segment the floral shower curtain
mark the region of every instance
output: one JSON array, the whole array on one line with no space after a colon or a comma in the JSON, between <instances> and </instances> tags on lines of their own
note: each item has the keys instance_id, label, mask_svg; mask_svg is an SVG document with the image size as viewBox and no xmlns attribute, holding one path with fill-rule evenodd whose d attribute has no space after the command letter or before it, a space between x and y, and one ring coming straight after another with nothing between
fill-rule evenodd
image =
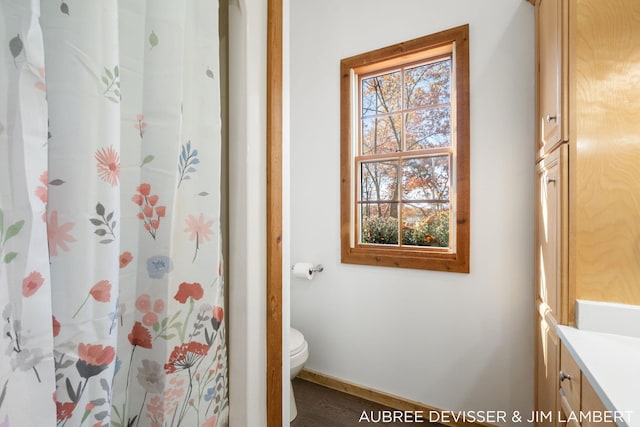
<instances>
[{"instance_id":1,"label":"floral shower curtain","mask_svg":"<svg viewBox=\"0 0 640 427\"><path fill-rule=\"evenodd\" d=\"M130 0L78 1L0 0L0 305L3 327L0 343L0 427L93 426L224 426L228 425L227 368L220 226L220 110L218 70L218 3L207 0Z\"/></svg>"}]
</instances>

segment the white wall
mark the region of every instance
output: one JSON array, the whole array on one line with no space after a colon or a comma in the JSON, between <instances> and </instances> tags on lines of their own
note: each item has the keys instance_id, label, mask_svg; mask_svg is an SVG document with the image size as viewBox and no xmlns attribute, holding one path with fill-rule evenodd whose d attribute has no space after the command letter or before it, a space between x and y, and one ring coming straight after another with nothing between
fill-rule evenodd
<instances>
[{"instance_id":1,"label":"white wall","mask_svg":"<svg viewBox=\"0 0 640 427\"><path fill-rule=\"evenodd\" d=\"M229 5L229 239L229 271L227 276L229 293L229 314L230 426L266 427L266 199L265 195L266 157L266 50L266 2L259 0L230 0Z\"/></svg>"},{"instance_id":2,"label":"white wall","mask_svg":"<svg viewBox=\"0 0 640 427\"><path fill-rule=\"evenodd\" d=\"M529 412L533 407L533 305L534 25L534 9L528 2L512 0L322 0L295 0L290 4L291 212L291 262L304 261L323 263L326 269L311 282L291 279L291 324L303 332L311 348L307 368L442 409L457 410L499 410ZM341 264L339 236L339 59L464 24L470 24L471 132L471 274L462 274Z\"/></svg>"}]
</instances>

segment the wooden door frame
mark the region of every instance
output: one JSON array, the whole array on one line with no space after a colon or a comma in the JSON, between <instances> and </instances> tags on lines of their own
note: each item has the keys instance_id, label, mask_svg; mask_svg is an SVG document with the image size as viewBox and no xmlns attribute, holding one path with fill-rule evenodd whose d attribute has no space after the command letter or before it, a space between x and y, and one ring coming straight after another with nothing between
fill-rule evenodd
<instances>
[{"instance_id":1,"label":"wooden door frame","mask_svg":"<svg viewBox=\"0 0 640 427\"><path fill-rule=\"evenodd\" d=\"M282 208L282 135L283 45L283 0L268 0L267 11L267 168L267 280L266 288L267 320L266 324L267 364L267 427L283 427L283 413L282 336Z\"/></svg>"}]
</instances>

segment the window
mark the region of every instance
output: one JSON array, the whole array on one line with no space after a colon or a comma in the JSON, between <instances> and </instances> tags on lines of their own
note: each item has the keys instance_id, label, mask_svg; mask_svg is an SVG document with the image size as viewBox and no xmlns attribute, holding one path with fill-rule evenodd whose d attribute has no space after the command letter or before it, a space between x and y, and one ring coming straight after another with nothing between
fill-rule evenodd
<instances>
[{"instance_id":1,"label":"window","mask_svg":"<svg viewBox=\"0 0 640 427\"><path fill-rule=\"evenodd\" d=\"M468 29L467 25L341 60L341 230L342 262L349 263L460 272L469 272L469 96Z\"/></svg>"}]
</instances>

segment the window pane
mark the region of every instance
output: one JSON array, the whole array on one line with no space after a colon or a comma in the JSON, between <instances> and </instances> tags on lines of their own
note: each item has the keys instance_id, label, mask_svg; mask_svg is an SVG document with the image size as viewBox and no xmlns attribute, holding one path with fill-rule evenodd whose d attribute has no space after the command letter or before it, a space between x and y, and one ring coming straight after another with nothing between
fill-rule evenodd
<instances>
[{"instance_id":1,"label":"window pane","mask_svg":"<svg viewBox=\"0 0 640 427\"><path fill-rule=\"evenodd\" d=\"M446 203L436 203L432 204L426 203L409 203L403 204L402 213L403 222L402 233L402 245L419 246L449 247L450 204Z\"/></svg>"},{"instance_id":2,"label":"window pane","mask_svg":"<svg viewBox=\"0 0 640 427\"><path fill-rule=\"evenodd\" d=\"M375 203L361 204L361 229L361 243L398 245L398 220L397 215L398 205L394 203L393 204Z\"/></svg>"},{"instance_id":3,"label":"window pane","mask_svg":"<svg viewBox=\"0 0 640 427\"><path fill-rule=\"evenodd\" d=\"M407 109L412 109L432 105L450 103L451 65L451 59L441 61L412 68L405 70L405 80L404 84L405 92L405 104Z\"/></svg>"},{"instance_id":4,"label":"window pane","mask_svg":"<svg viewBox=\"0 0 640 427\"><path fill-rule=\"evenodd\" d=\"M367 116L384 113L399 111L401 107L401 71L390 73L368 78L362 79L362 116Z\"/></svg>"},{"instance_id":5,"label":"window pane","mask_svg":"<svg viewBox=\"0 0 640 427\"><path fill-rule=\"evenodd\" d=\"M361 201L365 202L380 201L398 200L398 163L394 161L387 161L385 162L363 162L361 165Z\"/></svg>"},{"instance_id":6,"label":"window pane","mask_svg":"<svg viewBox=\"0 0 640 427\"><path fill-rule=\"evenodd\" d=\"M417 158L404 161L402 167L402 184L403 200L414 201L449 200L450 178L450 174L449 155Z\"/></svg>"},{"instance_id":7,"label":"window pane","mask_svg":"<svg viewBox=\"0 0 640 427\"><path fill-rule=\"evenodd\" d=\"M447 147L451 145L450 107L437 108L420 110L405 114L405 129L407 151L414 150L420 150L430 148L443 147Z\"/></svg>"},{"instance_id":8,"label":"window pane","mask_svg":"<svg viewBox=\"0 0 640 427\"><path fill-rule=\"evenodd\" d=\"M367 155L396 152L401 149L401 118L400 113L392 116L367 118L362 120L362 155Z\"/></svg>"}]
</instances>

